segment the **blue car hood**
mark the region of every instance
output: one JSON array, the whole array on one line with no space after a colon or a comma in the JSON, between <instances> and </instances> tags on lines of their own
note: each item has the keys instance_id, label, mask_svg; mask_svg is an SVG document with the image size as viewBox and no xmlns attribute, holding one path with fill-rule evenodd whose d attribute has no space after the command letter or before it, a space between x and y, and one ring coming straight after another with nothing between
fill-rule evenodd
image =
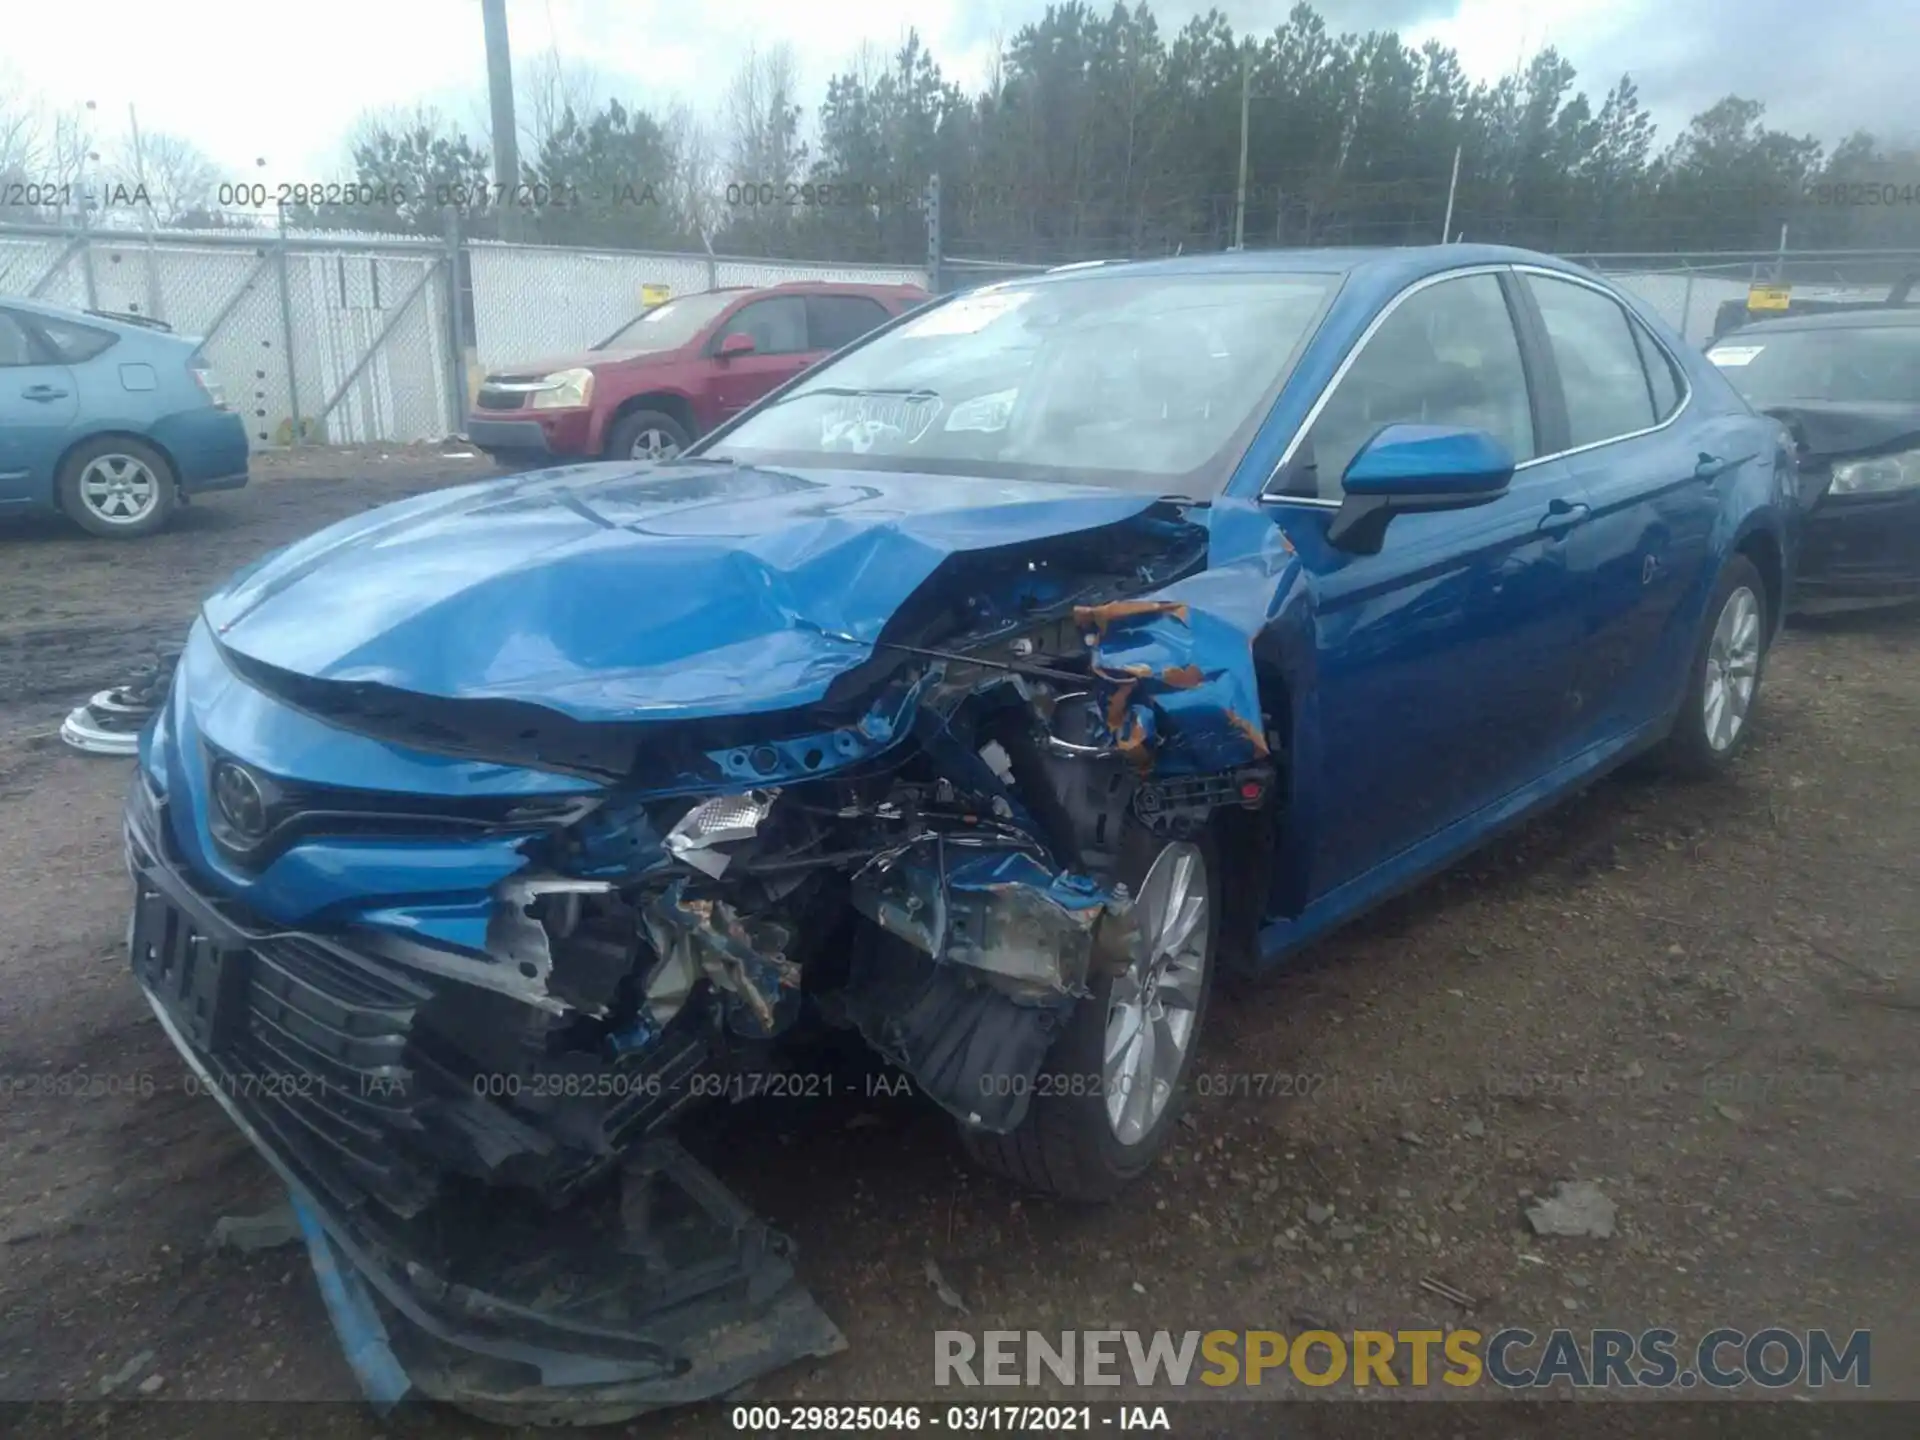
<instances>
[{"instance_id":1,"label":"blue car hood","mask_svg":"<svg viewBox=\"0 0 1920 1440\"><path fill-rule=\"evenodd\" d=\"M537 703L582 720L650 720L764 712L817 703L833 679L871 657L871 644L902 604L948 557L1112 526L1154 509L1155 497L1099 488L888 472L762 469L695 462L645 469L599 464L548 470L416 497L341 522L243 572L205 602L205 615L224 647L269 667L320 680L368 682L437 697L506 699Z\"/></svg>"}]
</instances>

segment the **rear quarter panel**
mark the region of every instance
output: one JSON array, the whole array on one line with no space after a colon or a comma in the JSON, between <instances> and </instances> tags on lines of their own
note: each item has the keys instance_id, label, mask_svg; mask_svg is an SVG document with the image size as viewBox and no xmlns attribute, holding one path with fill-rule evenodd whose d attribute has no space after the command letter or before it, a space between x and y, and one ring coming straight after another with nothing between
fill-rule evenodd
<instances>
[{"instance_id":1,"label":"rear quarter panel","mask_svg":"<svg viewBox=\"0 0 1920 1440\"><path fill-rule=\"evenodd\" d=\"M1778 572L1767 577L1779 593L1770 595L1770 617L1775 635L1783 623L1800 541L1802 516L1798 496L1798 470L1789 430L1781 421L1754 410L1701 351L1688 347L1676 350L1694 391L1694 404L1700 409L1699 432L1712 453L1738 458L1740 463L1723 479L1721 507L1713 539L1711 574L1714 580L1735 551L1773 548ZM1698 601L1703 608L1713 587L1710 579Z\"/></svg>"},{"instance_id":2,"label":"rear quarter panel","mask_svg":"<svg viewBox=\"0 0 1920 1440\"><path fill-rule=\"evenodd\" d=\"M174 468L182 488L190 491L203 481L226 479L247 472L249 447L244 422L234 411L214 409L189 372L198 348L176 336L124 336L96 358L73 368L79 387L80 410L68 449L98 435L123 434L143 439L160 449Z\"/></svg>"}]
</instances>

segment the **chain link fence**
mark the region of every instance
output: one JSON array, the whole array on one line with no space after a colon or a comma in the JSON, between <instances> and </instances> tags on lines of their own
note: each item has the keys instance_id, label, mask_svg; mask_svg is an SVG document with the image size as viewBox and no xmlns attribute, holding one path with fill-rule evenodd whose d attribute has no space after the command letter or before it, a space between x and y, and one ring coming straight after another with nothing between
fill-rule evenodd
<instances>
[{"instance_id":1,"label":"chain link fence","mask_svg":"<svg viewBox=\"0 0 1920 1440\"><path fill-rule=\"evenodd\" d=\"M607 252L489 242L289 232L121 232L0 224L0 294L71 307L150 316L197 337L258 449L304 442L352 443L436 440L460 433L478 380L487 368L591 347L640 312L644 290L663 285L672 296L726 286L762 286L797 280L927 285L925 270L867 264L843 265L702 255Z\"/></svg>"},{"instance_id":2,"label":"chain link fence","mask_svg":"<svg viewBox=\"0 0 1920 1440\"><path fill-rule=\"evenodd\" d=\"M1744 316L1752 286L1788 286L1794 301L1880 302L1904 283L1920 279L1920 250L1880 251L1785 251L1688 254L1570 254L1564 257L1604 275L1645 302L1689 341L1704 346L1737 315ZM1063 267L985 258L944 256L938 269L944 291L958 291ZM1090 258L1077 264L1100 263Z\"/></svg>"},{"instance_id":3,"label":"chain link fence","mask_svg":"<svg viewBox=\"0 0 1920 1440\"><path fill-rule=\"evenodd\" d=\"M149 315L204 340L205 353L245 418L256 449L306 441L403 443L457 435L485 370L593 346L631 319L659 286L672 295L800 280L919 285L951 291L1044 271L1048 266L984 257L940 256L926 268L685 254L604 251L487 241L287 232L118 232L0 224L0 293L68 306ZM1744 313L1751 285L1790 285L1794 300L1879 300L1920 273L1920 250L1569 255L1641 297L1691 342L1702 345Z\"/></svg>"},{"instance_id":4,"label":"chain link fence","mask_svg":"<svg viewBox=\"0 0 1920 1440\"><path fill-rule=\"evenodd\" d=\"M1886 300L1901 283L1920 275L1920 250L1879 251L1788 251L1678 255L1592 254L1566 257L1604 274L1645 301L1689 341L1704 345L1737 317L1744 316L1751 289L1755 286L1787 286L1794 301L1878 302Z\"/></svg>"}]
</instances>

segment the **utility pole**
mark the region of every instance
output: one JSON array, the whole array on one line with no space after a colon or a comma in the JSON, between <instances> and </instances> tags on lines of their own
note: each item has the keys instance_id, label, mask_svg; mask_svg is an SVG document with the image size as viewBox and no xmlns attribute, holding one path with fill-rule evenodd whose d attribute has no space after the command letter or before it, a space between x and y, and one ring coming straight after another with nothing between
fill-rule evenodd
<instances>
[{"instance_id":1,"label":"utility pole","mask_svg":"<svg viewBox=\"0 0 1920 1440\"><path fill-rule=\"evenodd\" d=\"M482 0L491 118L494 179L499 191L504 238L518 238L517 213L512 203L519 178L513 88L505 0Z\"/></svg>"},{"instance_id":2,"label":"utility pole","mask_svg":"<svg viewBox=\"0 0 1920 1440\"><path fill-rule=\"evenodd\" d=\"M1244 231L1248 169L1250 82L1252 50L1250 43L1242 41L1242 75L1240 117L1240 141L1233 249L1238 250L1244 248Z\"/></svg>"},{"instance_id":3,"label":"utility pole","mask_svg":"<svg viewBox=\"0 0 1920 1440\"><path fill-rule=\"evenodd\" d=\"M1447 197L1441 244L1449 243L1452 235L1452 222L1462 150L1457 144L1452 164L1452 170Z\"/></svg>"}]
</instances>

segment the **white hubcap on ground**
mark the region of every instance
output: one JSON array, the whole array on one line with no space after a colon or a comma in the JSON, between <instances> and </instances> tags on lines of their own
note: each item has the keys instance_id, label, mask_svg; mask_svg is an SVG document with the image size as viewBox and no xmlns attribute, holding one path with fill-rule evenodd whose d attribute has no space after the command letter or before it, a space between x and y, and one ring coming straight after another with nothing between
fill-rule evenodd
<instances>
[{"instance_id":1,"label":"white hubcap on ground","mask_svg":"<svg viewBox=\"0 0 1920 1440\"><path fill-rule=\"evenodd\" d=\"M680 447L669 435L657 428L646 428L636 433L631 450L631 458L656 461L670 459L677 455Z\"/></svg>"},{"instance_id":2,"label":"white hubcap on ground","mask_svg":"<svg viewBox=\"0 0 1920 1440\"><path fill-rule=\"evenodd\" d=\"M1107 1117L1117 1140L1126 1145L1138 1144L1165 1112L1191 1042L1209 955L1208 879L1203 853L1191 843L1172 843L1161 850L1140 887L1134 913L1142 939L1131 967L1112 983L1105 1036L1103 1076Z\"/></svg>"},{"instance_id":3,"label":"white hubcap on ground","mask_svg":"<svg viewBox=\"0 0 1920 1440\"><path fill-rule=\"evenodd\" d=\"M111 524L129 524L137 522L151 512L159 499L159 483L150 469L137 458L123 454L106 454L93 459L82 472L78 489L82 502L98 519Z\"/></svg>"},{"instance_id":4,"label":"white hubcap on ground","mask_svg":"<svg viewBox=\"0 0 1920 1440\"><path fill-rule=\"evenodd\" d=\"M1758 599L1752 590L1742 585L1728 596L1708 645L1702 719L1706 738L1713 751L1723 752L1733 745L1744 725L1754 695L1760 659L1761 612Z\"/></svg>"}]
</instances>

